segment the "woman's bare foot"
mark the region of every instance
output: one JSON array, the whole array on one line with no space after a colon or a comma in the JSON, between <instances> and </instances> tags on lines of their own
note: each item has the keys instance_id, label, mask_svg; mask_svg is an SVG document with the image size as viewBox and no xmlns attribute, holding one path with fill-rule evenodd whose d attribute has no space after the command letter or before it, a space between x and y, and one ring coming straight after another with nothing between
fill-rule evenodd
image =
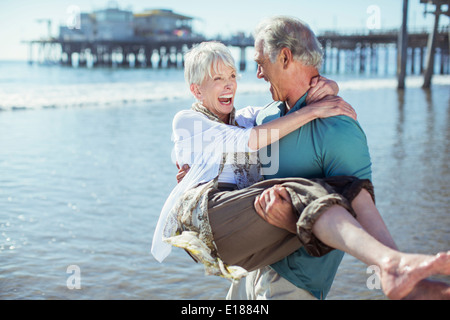
<instances>
[{"instance_id":1,"label":"woman's bare foot","mask_svg":"<svg viewBox=\"0 0 450 320\"><path fill-rule=\"evenodd\" d=\"M400 260L390 259L385 259L381 268L381 275L380 275L382 287L385 294L388 298L395 300L405 298L411 293L418 282L432 275L439 274L450 275L450 251L445 253L440 253L434 256L417 254L402 254Z\"/></svg>"},{"instance_id":2,"label":"woman's bare foot","mask_svg":"<svg viewBox=\"0 0 450 320\"><path fill-rule=\"evenodd\" d=\"M444 282L439 281L435 280L425 279L418 282L411 292L407 296L402 299L404 300L450 300L450 285Z\"/></svg>"}]
</instances>

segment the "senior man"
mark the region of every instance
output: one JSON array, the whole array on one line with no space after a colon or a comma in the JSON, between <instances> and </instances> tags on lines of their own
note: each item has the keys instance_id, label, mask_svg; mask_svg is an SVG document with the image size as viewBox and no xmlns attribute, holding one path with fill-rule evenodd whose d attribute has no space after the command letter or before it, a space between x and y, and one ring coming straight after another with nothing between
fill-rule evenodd
<instances>
[{"instance_id":1,"label":"senior man","mask_svg":"<svg viewBox=\"0 0 450 320\"><path fill-rule=\"evenodd\" d=\"M289 17L274 17L262 22L255 30L255 60L258 64L257 77L270 83L270 90L274 102L258 113L257 125L276 119L305 106L306 97L312 79L318 76L322 60L322 52L320 44L314 34L306 24L297 19ZM278 152L279 169L275 174L265 175L265 179L290 177L319 178L342 175L355 176L361 179L371 179L371 162L366 137L360 125L350 117L338 116L329 118L315 120L303 126L279 141ZM335 250L321 257L311 257L303 247L289 256L270 266L253 272L238 283L232 284L226 299L325 299L332 285L335 275L345 252ZM358 221L370 234L384 244L392 248L397 248L379 213L372 212L366 216L358 216ZM410 296L416 295L419 291L423 294L432 288L447 292L449 287L441 283L434 286L425 280L418 285L423 290L414 290ZM266 151L259 151L265 154L271 154L272 159L276 155L269 145Z\"/></svg>"}]
</instances>

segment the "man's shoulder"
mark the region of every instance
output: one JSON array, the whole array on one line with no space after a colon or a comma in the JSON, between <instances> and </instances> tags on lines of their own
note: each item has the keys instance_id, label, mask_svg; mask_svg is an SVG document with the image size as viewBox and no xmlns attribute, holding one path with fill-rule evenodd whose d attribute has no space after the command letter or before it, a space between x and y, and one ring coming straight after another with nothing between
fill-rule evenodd
<instances>
[{"instance_id":1,"label":"man's shoulder","mask_svg":"<svg viewBox=\"0 0 450 320\"><path fill-rule=\"evenodd\" d=\"M324 134L331 134L344 135L352 132L360 134L364 134L363 130L359 123L353 119L347 116L333 116L335 117L321 118L314 120L314 126Z\"/></svg>"},{"instance_id":2,"label":"man's shoulder","mask_svg":"<svg viewBox=\"0 0 450 320\"><path fill-rule=\"evenodd\" d=\"M263 107L259 112L256 121L258 125L275 119L280 117L281 115L281 110L284 106L284 102L278 101L272 101L272 102Z\"/></svg>"},{"instance_id":3,"label":"man's shoulder","mask_svg":"<svg viewBox=\"0 0 450 320\"><path fill-rule=\"evenodd\" d=\"M314 131L316 135L315 144L316 149L323 158L323 171L326 176L345 175L352 175L362 179L371 179L371 161L367 138L359 123L351 118L344 116L320 119L321 127Z\"/></svg>"},{"instance_id":4,"label":"man's shoulder","mask_svg":"<svg viewBox=\"0 0 450 320\"><path fill-rule=\"evenodd\" d=\"M347 116L339 115L340 116L335 116L324 118L320 118L316 120L320 120L323 124L330 125L346 125L350 124L351 125L355 125L359 126L358 122L351 118Z\"/></svg>"},{"instance_id":5,"label":"man's shoulder","mask_svg":"<svg viewBox=\"0 0 450 320\"><path fill-rule=\"evenodd\" d=\"M272 101L263 107L261 111L269 111L275 109L279 110L282 105L283 107L284 103L285 102L279 101Z\"/></svg>"},{"instance_id":6,"label":"man's shoulder","mask_svg":"<svg viewBox=\"0 0 450 320\"><path fill-rule=\"evenodd\" d=\"M271 101L273 102L269 102L266 106L263 107L266 108L273 106L278 106L283 104L286 102L280 101Z\"/></svg>"}]
</instances>

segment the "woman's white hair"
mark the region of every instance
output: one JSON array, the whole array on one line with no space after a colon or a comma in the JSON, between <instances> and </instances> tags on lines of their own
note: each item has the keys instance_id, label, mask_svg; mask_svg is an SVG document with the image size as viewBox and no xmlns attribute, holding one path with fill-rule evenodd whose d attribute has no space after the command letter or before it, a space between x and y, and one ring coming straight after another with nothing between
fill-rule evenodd
<instances>
[{"instance_id":1,"label":"woman's white hair","mask_svg":"<svg viewBox=\"0 0 450 320\"><path fill-rule=\"evenodd\" d=\"M185 79L189 86L192 84L196 84L200 85L207 76L212 77L212 70L218 72L217 68L219 63L222 62L225 66L230 67L236 70L234 59L229 49L222 43L214 41L209 41L207 42L203 42L195 46L185 54Z\"/></svg>"},{"instance_id":2,"label":"woman's white hair","mask_svg":"<svg viewBox=\"0 0 450 320\"><path fill-rule=\"evenodd\" d=\"M296 18L285 16L277 16L262 21L257 27L254 32L255 41L263 41L263 53L269 55L270 60L274 63L276 58L279 54L282 48L288 48L292 53L295 60L300 61L304 64L309 66L313 66L320 70L322 64L323 54L322 47L315 35L308 25L302 21Z\"/></svg>"}]
</instances>

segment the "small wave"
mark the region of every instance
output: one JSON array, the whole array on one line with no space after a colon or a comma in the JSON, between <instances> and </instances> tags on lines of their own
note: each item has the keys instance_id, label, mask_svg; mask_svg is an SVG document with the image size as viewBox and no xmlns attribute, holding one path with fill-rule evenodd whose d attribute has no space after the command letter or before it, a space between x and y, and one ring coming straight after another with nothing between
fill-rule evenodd
<instances>
[{"instance_id":1,"label":"small wave","mask_svg":"<svg viewBox=\"0 0 450 320\"><path fill-rule=\"evenodd\" d=\"M101 83L56 85L49 85L41 84L30 87L24 88L15 84L5 85L0 88L0 111L12 111L34 109L49 109L94 106L95 107L104 107L128 104L143 104L151 102L176 100L181 99L192 99L191 95L184 81L151 81L147 82L123 82ZM397 81L394 77L383 79L346 79L337 80L341 90L360 90L392 88L396 89ZM238 84L238 95L267 93L269 84L261 80L243 81ZM419 76L406 77L406 87L415 88L421 87L423 83L423 77ZM450 76L434 75L432 85L450 85Z\"/></svg>"},{"instance_id":2,"label":"small wave","mask_svg":"<svg viewBox=\"0 0 450 320\"><path fill-rule=\"evenodd\" d=\"M151 101L162 101L189 97L189 93L186 88L184 83L161 82L121 83L101 83L87 84L65 85L34 85L33 87L24 89L18 86L3 86L0 90L0 109L4 110L62 108L92 106L105 106L136 103L145 103Z\"/></svg>"}]
</instances>

